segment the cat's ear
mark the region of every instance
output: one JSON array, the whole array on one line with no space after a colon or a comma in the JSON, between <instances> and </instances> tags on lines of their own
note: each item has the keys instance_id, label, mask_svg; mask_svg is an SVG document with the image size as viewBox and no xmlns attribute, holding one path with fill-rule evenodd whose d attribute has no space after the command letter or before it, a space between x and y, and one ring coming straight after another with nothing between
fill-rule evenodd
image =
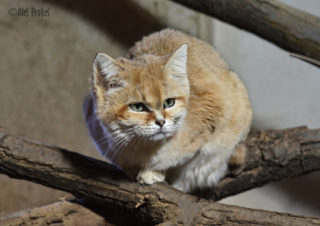
<instances>
[{"instance_id":1,"label":"cat's ear","mask_svg":"<svg viewBox=\"0 0 320 226\"><path fill-rule=\"evenodd\" d=\"M187 51L188 47L187 44L184 44L174 52L169 58L164 68L166 74L172 76L179 78L187 77Z\"/></svg>"},{"instance_id":2,"label":"cat's ear","mask_svg":"<svg viewBox=\"0 0 320 226\"><path fill-rule=\"evenodd\" d=\"M98 53L95 58L93 65L93 85L95 89L97 95L103 95L103 93L111 91L116 88L119 88L123 86L124 82L119 75L121 71L125 70L121 65L117 63L114 59L107 55L103 53Z\"/></svg>"},{"instance_id":3,"label":"cat's ear","mask_svg":"<svg viewBox=\"0 0 320 226\"><path fill-rule=\"evenodd\" d=\"M98 53L95 58L93 65L93 69L94 77L95 75L98 79L102 79L101 78L107 82L114 76L118 75L123 69L115 60L106 54L102 53Z\"/></svg>"}]
</instances>

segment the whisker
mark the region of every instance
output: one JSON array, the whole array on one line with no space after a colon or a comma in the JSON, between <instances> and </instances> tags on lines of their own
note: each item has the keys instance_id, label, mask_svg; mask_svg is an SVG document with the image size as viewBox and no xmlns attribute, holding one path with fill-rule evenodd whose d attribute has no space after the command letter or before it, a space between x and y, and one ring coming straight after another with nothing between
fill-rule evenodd
<instances>
[{"instance_id":1,"label":"whisker","mask_svg":"<svg viewBox=\"0 0 320 226\"><path fill-rule=\"evenodd\" d=\"M116 141L113 145L113 147L115 147L113 151L114 152L112 156L111 157L111 161L113 161L116 156L120 156L120 155L123 151L128 143L132 140L132 137L134 137L134 131L132 130L128 130L127 136L122 137Z\"/></svg>"},{"instance_id":2,"label":"whisker","mask_svg":"<svg viewBox=\"0 0 320 226\"><path fill-rule=\"evenodd\" d=\"M127 139L123 141L119 144L119 147L115 150L111 159L113 161L118 159L126 149L127 146L130 141L130 140Z\"/></svg>"},{"instance_id":3,"label":"whisker","mask_svg":"<svg viewBox=\"0 0 320 226\"><path fill-rule=\"evenodd\" d=\"M106 143L107 141L108 143L108 140L104 141L103 140L107 138L111 138L113 140L117 140L117 138L118 136L124 134L122 133L126 133L126 132L131 130L131 128L129 128L122 131L118 130L117 130L112 133L108 134L104 137L100 139L97 141L95 142L101 145Z\"/></svg>"}]
</instances>

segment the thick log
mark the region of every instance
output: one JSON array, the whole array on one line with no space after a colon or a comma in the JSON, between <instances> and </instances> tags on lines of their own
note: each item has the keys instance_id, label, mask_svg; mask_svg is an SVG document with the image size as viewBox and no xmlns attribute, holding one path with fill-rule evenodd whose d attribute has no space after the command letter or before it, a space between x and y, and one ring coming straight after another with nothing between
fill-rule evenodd
<instances>
[{"instance_id":1,"label":"thick log","mask_svg":"<svg viewBox=\"0 0 320 226\"><path fill-rule=\"evenodd\" d=\"M115 210L129 214L142 223L152 224L167 223L193 225L216 224L235 225L233 224L276 225L320 225L320 219L273 212L236 207L208 201L176 190L163 183L150 186L142 186L128 180L122 172L110 164L53 146L45 145L23 138L11 136L3 133L0 137L0 172L4 173L11 177L25 179L70 192L81 197L86 197L96 202L111 207ZM239 182L239 186L234 182L239 176L253 187L266 183L265 179L260 180L255 177L268 176L268 180L276 180L288 176L300 175L315 170L319 170L320 130L309 130L305 128L297 128L291 130L259 132L251 135L248 141L249 154L244 168L235 178L229 177L221 182L220 189L224 186L231 194L249 188ZM218 189L215 197L219 197L221 190ZM278 167L274 165L282 166L282 170ZM288 170L283 168L289 166ZM262 169L260 172L259 163Z\"/></svg>"},{"instance_id":2,"label":"thick log","mask_svg":"<svg viewBox=\"0 0 320 226\"><path fill-rule=\"evenodd\" d=\"M253 33L265 39L290 52L300 54L316 60L320 61L320 18L307 13L280 2L273 0L216 0L171 0L173 1L190 8L206 14L245 30Z\"/></svg>"}]
</instances>

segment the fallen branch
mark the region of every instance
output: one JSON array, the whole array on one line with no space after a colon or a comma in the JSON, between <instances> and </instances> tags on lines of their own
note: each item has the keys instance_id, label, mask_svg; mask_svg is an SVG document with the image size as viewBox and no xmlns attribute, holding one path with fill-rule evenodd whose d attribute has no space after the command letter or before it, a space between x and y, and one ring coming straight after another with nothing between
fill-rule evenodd
<instances>
[{"instance_id":1,"label":"fallen branch","mask_svg":"<svg viewBox=\"0 0 320 226\"><path fill-rule=\"evenodd\" d=\"M221 224L247 223L258 224L281 224L285 221L284 225L319 224L319 219L237 207L211 202L178 191L163 183L152 186L141 186L128 180L124 174L113 166L104 162L80 155L57 147L45 145L23 138L11 136L0 132L0 172L4 173L11 177L30 180L47 186L70 192L81 197L86 197L96 202L130 214L141 222L154 224L166 222L177 223L182 222L186 224L198 225L211 223ZM215 191L211 191L210 196L217 198L237 193L252 187L256 187L269 181L303 174L320 168L320 130L310 130L306 128L298 128L290 130L274 131L269 131L252 134L249 138L247 143L249 151L244 169L239 171L236 177L228 177L221 182Z\"/></svg>"},{"instance_id":2,"label":"fallen branch","mask_svg":"<svg viewBox=\"0 0 320 226\"><path fill-rule=\"evenodd\" d=\"M240 0L171 0L173 1L216 18L253 33L267 40L288 51L300 54L316 60L320 61L320 18L307 13L280 2L273 0Z\"/></svg>"}]
</instances>

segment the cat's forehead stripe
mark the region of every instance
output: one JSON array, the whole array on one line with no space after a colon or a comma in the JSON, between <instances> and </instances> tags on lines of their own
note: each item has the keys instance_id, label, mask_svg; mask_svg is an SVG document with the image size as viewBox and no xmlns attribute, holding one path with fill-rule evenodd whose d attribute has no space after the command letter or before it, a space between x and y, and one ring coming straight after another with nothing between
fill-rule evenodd
<instances>
[{"instance_id":1,"label":"cat's forehead stripe","mask_svg":"<svg viewBox=\"0 0 320 226\"><path fill-rule=\"evenodd\" d=\"M162 92L161 82L158 80L154 78L149 78L151 77L144 79L142 90L139 91L142 93L143 101L153 108L158 109L160 109L162 105L163 91Z\"/></svg>"}]
</instances>

